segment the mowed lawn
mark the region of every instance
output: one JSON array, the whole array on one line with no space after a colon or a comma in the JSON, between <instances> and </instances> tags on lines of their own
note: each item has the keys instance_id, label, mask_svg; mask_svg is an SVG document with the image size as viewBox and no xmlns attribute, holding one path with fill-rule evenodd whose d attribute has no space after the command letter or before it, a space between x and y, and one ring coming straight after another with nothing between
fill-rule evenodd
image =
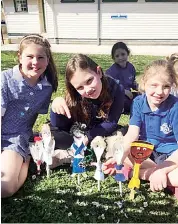
<instances>
[{"instance_id":1,"label":"mowed lawn","mask_svg":"<svg viewBox=\"0 0 178 224\"><path fill-rule=\"evenodd\" d=\"M49 179L47 179L44 165L42 168L42 172L40 176L36 176L36 168L32 160L30 167L28 177L23 187L11 198L1 200L1 219L2 223L118 223L176 223L178 220L178 203L173 196L164 191L154 193L150 191L148 182L141 181L141 187L135 196L134 202L129 199L129 195L130 191L127 186L128 182L123 183L123 197L120 196L118 183L110 176L106 176L104 181L101 184L101 188L100 193L97 189L97 181L93 178L95 167L89 167L87 172L88 177L81 177L81 183L79 187L77 184L77 179L71 177L71 167L67 166L59 167L53 170ZM60 54L54 53L54 57L59 76L59 85L58 90L52 97L64 95L65 89L64 81L65 67L68 60L72 54ZM143 56L131 56L130 61L135 65L137 73L137 79L142 73L145 67L150 61L163 57ZM1 57L1 71L10 68L17 63L16 52L2 52ZM90 55L92 59L96 61L105 71L112 63L112 58L108 55ZM34 127L34 131L40 131L41 126L49 117L49 112L48 115L39 115ZM127 125L129 117L124 114L121 118L119 123L122 125Z\"/></svg>"}]
</instances>

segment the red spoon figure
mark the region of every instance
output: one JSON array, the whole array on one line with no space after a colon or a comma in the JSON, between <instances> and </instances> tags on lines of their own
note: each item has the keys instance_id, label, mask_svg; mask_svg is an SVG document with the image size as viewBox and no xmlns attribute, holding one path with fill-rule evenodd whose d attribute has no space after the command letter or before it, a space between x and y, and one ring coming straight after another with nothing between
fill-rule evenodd
<instances>
[{"instance_id":1,"label":"red spoon figure","mask_svg":"<svg viewBox=\"0 0 178 224\"><path fill-rule=\"evenodd\" d=\"M128 186L131 190L130 197L130 199L134 199L135 190L133 189L135 188L139 189L140 187L140 181L139 176L140 166L143 161L150 157L150 156L153 151L154 147L151 143L143 141L138 141L140 140L132 142L131 147L131 155L133 158L135 163L134 164L133 176L130 181L128 185Z\"/></svg>"}]
</instances>

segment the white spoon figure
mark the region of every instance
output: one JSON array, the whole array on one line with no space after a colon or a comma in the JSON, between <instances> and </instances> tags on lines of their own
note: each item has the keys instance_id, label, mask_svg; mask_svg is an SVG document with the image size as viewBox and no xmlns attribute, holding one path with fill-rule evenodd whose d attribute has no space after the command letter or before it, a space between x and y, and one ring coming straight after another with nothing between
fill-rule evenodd
<instances>
[{"instance_id":1,"label":"white spoon figure","mask_svg":"<svg viewBox=\"0 0 178 224\"><path fill-rule=\"evenodd\" d=\"M43 145L42 138L37 136L34 138L34 142L36 142L30 146L30 151L33 159L36 164L37 168L37 173L39 176L41 171L40 167L42 162L44 161L42 161L43 157L42 159L43 155Z\"/></svg>"},{"instance_id":2,"label":"white spoon figure","mask_svg":"<svg viewBox=\"0 0 178 224\"><path fill-rule=\"evenodd\" d=\"M98 182L98 191L100 191L100 181L104 180L104 173L102 171L102 164L100 160L101 160L101 157L103 153L106 148L107 145L103 137L102 136L98 136L94 138L91 143L91 148L93 149L96 156L97 161L96 164L96 170L94 176L94 177Z\"/></svg>"},{"instance_id":3,"label":"white spoon figure","mask_svg":"<svg viewBox=\"0 0 178 224\"><path fill-rule=\"evenodd\" d=\"M52 135L51 136L50 126L47 124L45 124L42 126L41 133L43 144L44 149L43 152L43 161L47 163L46 164L47 177L49 177L50 173L50 165L52 165L52 155L54 154L55 142L55 141Z\"/></svg>"},{"instance_id":4,"label":"white spoon figure","mask_svg":"<svg viewBox=\"0 0 178 224\"><path fill-rule=\"evenodd\" d=\"M120 194L122 197L122 181L123 183L126 179L124 175L121 170L122 170L123 166L122 162L123 154L124 154L123 141L121 137L120 139L119 139L114 143L113 150L113 155L115 159L117 164L116 163L115 169L116 167L116 171L115 180L119 182L119 188Z\"/></svg>"}]
</instances>

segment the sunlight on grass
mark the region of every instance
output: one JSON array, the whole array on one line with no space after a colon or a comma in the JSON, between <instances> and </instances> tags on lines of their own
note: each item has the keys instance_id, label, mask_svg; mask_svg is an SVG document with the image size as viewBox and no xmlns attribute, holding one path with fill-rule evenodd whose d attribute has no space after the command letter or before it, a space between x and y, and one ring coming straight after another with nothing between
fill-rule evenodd
<instances>
[{"instance_id":1,"label":"sunlight on grass","mask_svg":"<svg viewBox=\"0 0 178 224\"><path fill-rule=\"evenodd\" d=\"M128 182L122 184L123 188L123 197L120 196L118 185L113 177L109 176L101 183L101 192L97 191L97 182L94 178L95 167L89 167L87 173L87 178L81 177L81 183L78 187L76 177L71 178L71 167L67 166L54 169L49 179L46 176L45 166L42 166L42 172L40 176L36 176L36 168L35 163L31 162L27 180L24 185L13 197L6 199L2 199L1 204L1 221L5 223L92 223L142 223L175 223L178 219L178 201L175 200L174 197L163 192L151 192L147 182L141 181L141 187L137 193L134 201L129 200L130 191L127 186ZM59 76L59 86L57 92L53 94L52 99L58 96L63 96L65 92L64 76L66 63L72 54L60 54L54 53L54 58L57 68ZM131 62L135 65L137 72L137 77L142 73L145 66L151 61L162 57L142 56L131 56ZM2 70L10 68L17 63L16 52L1 52ZM90 55L102 68L104 72L112 63L112 58L108 55ZM42 125L49 117L49 113L46 115L39 115L34 127L34 131L39 131ZM124 125L128 124L129 120L129 115L122 115L119 124ZM147 207L144 207L144 202L147 202Z\"/></svg>"}]
</instances>

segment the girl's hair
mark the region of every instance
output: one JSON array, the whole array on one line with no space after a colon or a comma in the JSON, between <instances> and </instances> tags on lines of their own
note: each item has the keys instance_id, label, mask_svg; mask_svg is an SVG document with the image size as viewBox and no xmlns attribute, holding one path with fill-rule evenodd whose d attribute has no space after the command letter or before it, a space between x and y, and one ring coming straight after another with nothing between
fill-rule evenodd
<instances>
[{"instance_id":1,"label":"girl's hair","mask_svg":"<svg viewBox=\"0 0 178 224\"><path fill-rule=\"evenodd\" d=\"M114 59L114 55L116 50L118 49L122 49L126 51L128 55L130 54L130 50L125 43L121 42L118 42L114 44L112 48L111 53L112 59Z\"/></svg>"},{"instance_id":2,"label":"girl's hair","mask_svg":"<svg viewBox=\"0 0 178 224\"><path fill-rule=\"evenodd\" d=\"M177 88L178 84L178 80L177 80L175 71L174 67L174 63L170 62L171 61L161 60L157 60L152 62L145 68L143 75L140 77L139 86L139 91L143 93L144 91L145 93L145 87L144 87L146 82L151 78L158 74L161 76L161 73L164 73L164 75L168 76L172 85L173 83Z\"/></svg>"},{"instance_id":3,"label":"girl's hair","mask_svg":"<svg viewBox=\"0 0 178 224\"><path fill-rule=\"evenodd\" d=\"M78 68L79 69L84 70L89 69L97 73L98 64L95 63L92 59L85 55L81 54L75 54L68 62L66 68L65 82L66 84L66 101L71 111L72 117L74 121L82 122L83 123L88 124L90 123L91 117L92 104L91 100L83 98L81 96L77 91L72 85L70 82L72 77ZM109 112L110 107L112 103L112 100L110 95L108 91L108 84L107 79L104 75L104 74L101 68L102 76L101 80L102 84L102 90L99 99L102 103L101 104L97 115L103 118L106 118Z\"/></svg>"},{"instance_id":4,"label":"girl's hair","mask_svg":"<svg viewBox=\"0 0 178 224\"><path fill-rule=\"evenodd\" d=\"M177 79L178 79L178 53L173 53L171 56L166 58L169 63L172 64L173 67L175 71Z\"/></svg>"},{"instance_id":5,"label":"girl's hair","mask_svg":"<svg viewBox=\"0 0 178 224\"><path fill-rule=\"evenodd\" d=\"M81 134L85 134L86 128L86 124L83 124L79 122L75 122L70 129L70 134L72 134L72 135L76 132L80 133Z\"/></svg>"},{"instance_id":6,"label":"girl's hair","mask_svg":"<svg viewBox=\"0 0 178 224\"><path fill-rule=\"evenodd\" d=\"M50 44L47 39L42 36L38 34L32 34L24 36L20 42L19 47L18 55L21 55L23 51L29 44L33 43L39 45L41 45L44 49L47 56L49 60L48 66L47 67L45 71L45 76L46 76L48 81L52 86L53 91L56 91L58 86L58 80L56 67L53 59L50 47L51 47Z\"/></svg>"}]
</instances>

